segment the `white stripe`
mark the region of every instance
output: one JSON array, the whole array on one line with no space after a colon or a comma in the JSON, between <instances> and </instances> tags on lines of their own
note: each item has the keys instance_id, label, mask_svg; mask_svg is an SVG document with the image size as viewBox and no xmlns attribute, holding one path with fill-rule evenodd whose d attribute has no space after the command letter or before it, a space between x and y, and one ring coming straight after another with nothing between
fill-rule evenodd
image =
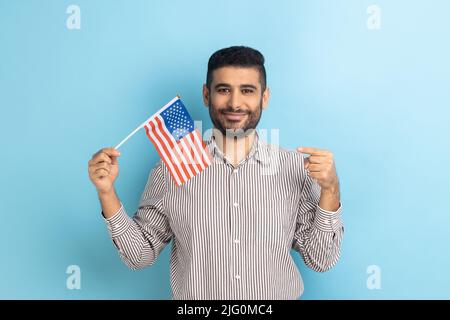
<instances>
[{"instance_id":1,"label":"white stripe","mask_svg":"<svg viewBox=\"0 0 450 320\"><path fill-rule=\"evenodd\" d=\"M184 172L178 159L174 153L172 148L167 140L164 136L161 131L164 130L164 123L161 128L156 121L156 117L150 121L155 125L157 129L155 133L163 142L166 147L169 151L171 157L169 160L172 164L178 168L180 173L181 173L181 177L180 178L182 183L186 182L189 179ZM175 171L174 174L178 174ZM170 135L169 138L170 140Z\"/></svg>"},{"instance_id":2,"label":"white stripe","mask_svg":"<svg viewBox=\"0 0 450 320\"><path fill-rule=\"evenodd\" d=\"M190 148L186 145L185 140L189 140L188 133L188 135L187 135L181 139L180 138L180 143L183 145L182 152L183 150L185 155L186 153L189 158L189 161L192 165L197 175L198 174L201 172L198 169L196 165L196 161L193 159ZM185 138L187 139L184 139Z\"/></svg>"},{"instance_id":3,"label":"white stripe","mask_svg":"<svg viewBox=\"0 0 450 320\"><path fill-rule=\"evenodd\" d=\"M157 145L158 150L160 151L166 161L166 162L169 167L169 169L173 174L175 178L178 185L182 184L181 183L180 178L174 168L171 160L166 153L164 149L155 135L153 131L151 126L149 124L145 124L148 129L149 133L152 137L154 141ZM170 152L170 147L169 150Z\"/></svg>"},{"instance_id":4,"label":"white stripe","mask_svg":"<svg viewBox=\"0 0 450 320\"><path fill-rule=\"evenodd\" d=\"M200 132L197 130L195 135L194 136L195 141L192 142L196 145L196 148L202 160L202 164L206 167L210 165L210 157L209 159L208 153L204 146L203 147L202 138Z\"/></svg>"},{"instance_id":5,"label":"white stripe","mask_svg":"<svg viewBox=\"0 0 450 320\"><path fill-rule=\"evenodd\" d=\"M186 168L189 174L189 178L185 180L187 181L190 178L196 175L191 171L191 170L188 164L188 163L178 145L176 140L174 139L172 135L167 129L165 125L164 126L165 123L162 117L160 116L158 116L158 118L163 125L162 128L171 140L174 145L174 148L182 160L182 161L185 165Z\"/></svg>"},{"instance_id":6,"label":"white stripe","mask_svg":"<svg viewBox=\"0 0 450 320\"><path fill-rule=\"evenodd\" d=\"M205 166L202 160L201 159L201 155L199 155L199 151L195 144L194 146L193 138L194 140L193 135L195 135L195 132L191 133L193 134L190 134L187 140L189 143L192 149L193 151L194 149L194 154L196 158L198 164L201 166L203 172L204 169L205 171Z\"/></svg>"},{"instance_id":7,"label":"white stripe","mask_svg":"<svg viewBox=\"0 0 450 320\"><path fill-rule=\"evenodd\" d=\"M209 157L208 157L206 152L201 141L201 137L198 136L199 132L197 130L197 134L194 135L194 137L198 146L202 153L203 157L205 159L205 163L208 167L211 163Z\"/></svg>"}]
</instances>

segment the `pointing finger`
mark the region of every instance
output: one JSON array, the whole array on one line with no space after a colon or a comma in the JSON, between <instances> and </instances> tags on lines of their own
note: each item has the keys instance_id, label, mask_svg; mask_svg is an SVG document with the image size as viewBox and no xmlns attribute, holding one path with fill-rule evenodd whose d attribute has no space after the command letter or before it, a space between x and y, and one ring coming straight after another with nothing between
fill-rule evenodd
<instances>
[{"instance_id":1,"label":"pointing finger","mask_svg":"<svg viewBox=\"0 0 450 320\"><path fill-rule=\"evenodd\" d=\"M306 154L315 155L319 155L323 156L328 155L329 152L326 150L316 148L308 147L301 147L296 149L298 150L298 151Z\"/></svg>"}]
</instances>

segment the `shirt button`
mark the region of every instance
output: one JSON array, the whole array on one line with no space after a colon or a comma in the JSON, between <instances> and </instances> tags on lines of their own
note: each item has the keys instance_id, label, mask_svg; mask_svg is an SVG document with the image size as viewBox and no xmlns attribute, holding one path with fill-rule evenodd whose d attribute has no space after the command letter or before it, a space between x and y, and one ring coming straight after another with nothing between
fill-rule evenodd
<instances>
[{"instance_id":1,"label":"shirt button","mask_svg":"<svg viewBox=\"0 0 450 320\"><path fill-rule=\"evenodd\" d=\"M339 221L337 219L333 219L332 222L334 224L335 224Z\"/></svg>"},{"instance_id":2,"label":"shirt button","mask_svg":"<svg viewBox=\"0 0 450 320\"><path fill-rule=\"evenodd\" d=\"M237 169L233 169L232 173L235 174L237 174L238 170Z\"/></svg>"},{"instance_id":3,"label":"shirt button","mask_svg":"<svg viewBox=\"0 0 450 320\"><path fill-rule=\"evenodd\" d=\"M239 205L236 201L233 205L234 207L238 207Z\"/></svg>"},{"instance_id":4,"label":"shirt button","mask_svg":"<svg viewBox=\"0 0 450 320\"><path fill-rule=\"evenodd\" d=\"M240 275L235 275L235 277L238 281L240 279Z\"/></svg>"},{"instance_id":5,"label":"shirt button","mask_svg":"<svg viewBox=\"0 0 450 320\"><path fill-rule=\"evenodd\" d=\"M239 244L240 242L240 240L238 239L234 239L234 243Z\"/></svg>"}]
</instances>

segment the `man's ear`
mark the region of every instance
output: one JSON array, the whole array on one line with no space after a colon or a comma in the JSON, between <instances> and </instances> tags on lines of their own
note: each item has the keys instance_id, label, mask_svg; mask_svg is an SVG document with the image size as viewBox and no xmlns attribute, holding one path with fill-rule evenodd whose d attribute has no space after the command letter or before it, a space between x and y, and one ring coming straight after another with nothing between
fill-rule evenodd
<instances>
[{"instance_id":1,"label":"man's ear","mask_svg":"<svg viewBox=\"0 0 450 320\"><path fill-rule=\"evenodd\" d=\"M205 106L208 107L209 107L210 95L209 90L206 84L204 84L203 87L203 101Z\"/></svg>"},{"instance_id":2,"label":"man's ear","mask_svg":"<svg viewBox=\"0 0 450 320\"><path fill-rule=\"evenodd\" d=\"M267 86L263 93L262 102L262 108L265 109L268 107L269 100L270 96L270 90Z\"/></svg>"}]
</instances>

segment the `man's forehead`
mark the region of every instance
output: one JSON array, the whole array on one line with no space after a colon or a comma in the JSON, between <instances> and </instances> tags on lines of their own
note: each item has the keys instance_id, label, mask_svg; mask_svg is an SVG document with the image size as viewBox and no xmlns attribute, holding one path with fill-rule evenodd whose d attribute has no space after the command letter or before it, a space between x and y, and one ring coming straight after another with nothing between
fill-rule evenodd
<instances>
[{"instance_id":1,"label":"man's forehead","mask_svg":"<svg viewBox=\"0 0 450 320\"><path fill-rule=\"evenodd\" d=\"M213 83L227 83L231 85L248 84L252 84L256 85L259 84L260 77L260 73L256 67L243 67L228 66L222 67L217 69L213 71Z\"/></svg>"}]
</instances>

